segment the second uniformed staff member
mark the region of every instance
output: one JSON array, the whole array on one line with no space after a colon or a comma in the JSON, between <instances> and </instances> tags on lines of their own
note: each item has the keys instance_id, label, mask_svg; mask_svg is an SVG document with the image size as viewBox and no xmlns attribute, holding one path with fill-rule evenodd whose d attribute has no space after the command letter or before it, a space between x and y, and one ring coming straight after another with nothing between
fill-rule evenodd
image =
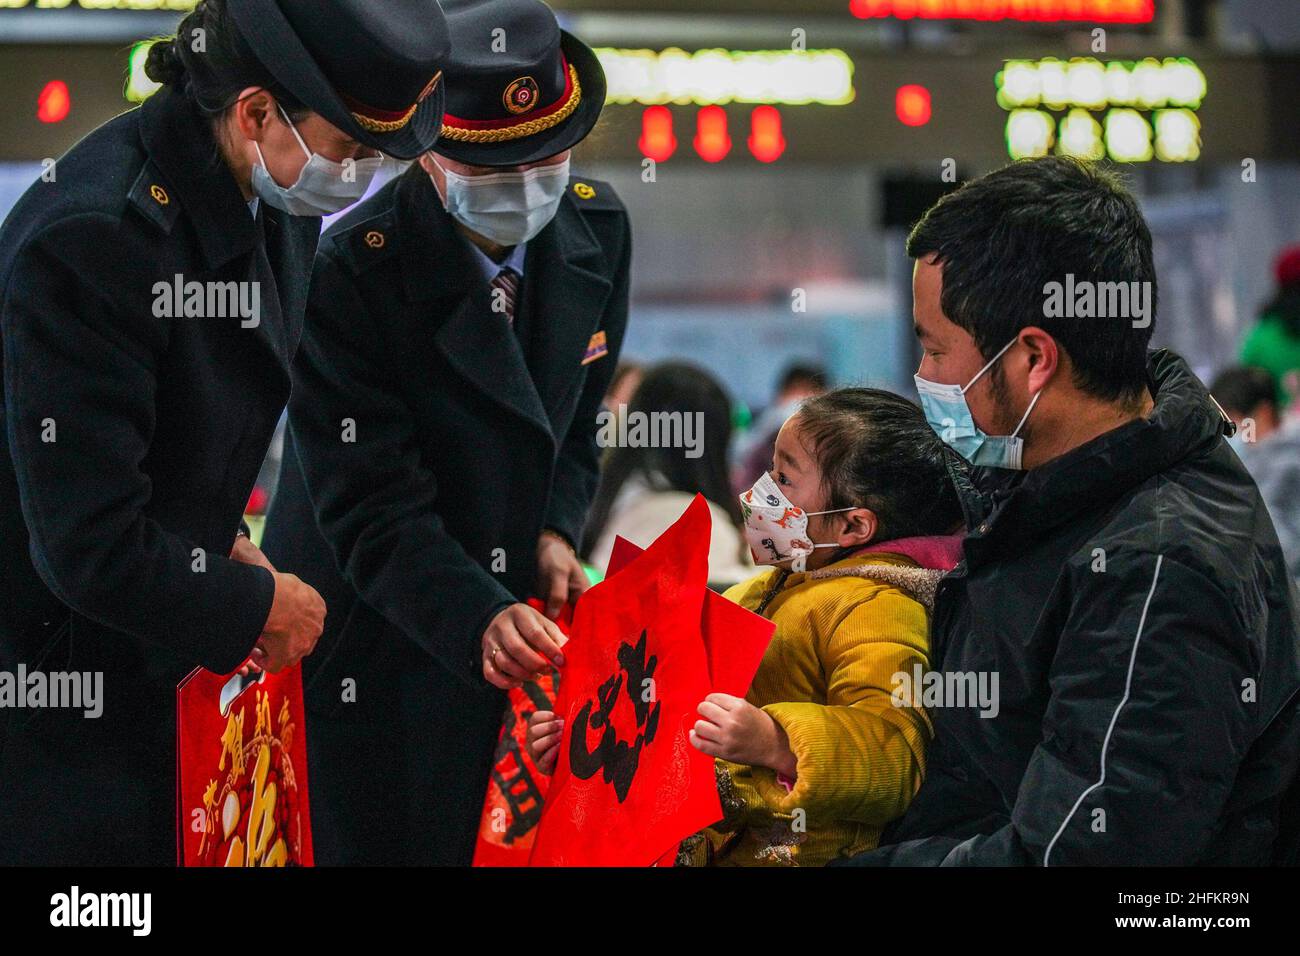
<instances>
[{"instance_id":1,"label":"second uniformed staff member","mask_svg":"<svg viewBox=\"0 0 1300 956\"><path fill-rule=\"evenodd\" d=\"M289 365L298 339L321 216L360 198L380 150L410 158L431 146L439 129L444 98L435 81L447 44L445 26L434 0L309 0L200 0L173 37L152 46L145 70L162 86L146 103L91 132L20 198L0 233L5 444L0 469L0 668L101 688L85 708L0 709L0 863L175 865L177 839L175 685L198 665L227 674L249 658L273 671L295 663L315 646L326 610L319 594L291 573L277 573L239 530L241 513L290 390Z\"/></svg>"},{"instance_id":2,"label":"second uniformed staff member","mask_svg":"<svg viewBox=\"0 0 1300 956\"><path fill-rule=\"evenodd\" d=\"M263 544L272 560L320 588L331 608L320 650L306 664L314 844L319 863L469 863L506 699L502 690L560 660L558 629L522 601L538 594L554 613L588 584L574 552L598 478L597 415L617 361L627 319L630 236L627 213L609 185L569 176L569 152L595 125L606 97L604 75L592 50L563 30L541 0L443 0L453 51L446 66L447 114L436 150L335 224L322 240L290 405L290 437Z\"/></svg>"}]
</instances>

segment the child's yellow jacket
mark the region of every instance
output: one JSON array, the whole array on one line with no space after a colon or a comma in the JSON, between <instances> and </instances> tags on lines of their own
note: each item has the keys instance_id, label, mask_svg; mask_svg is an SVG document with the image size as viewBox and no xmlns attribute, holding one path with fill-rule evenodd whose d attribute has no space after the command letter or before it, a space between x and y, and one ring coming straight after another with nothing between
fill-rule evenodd
<instances>
[{"instance_id":1,"label":"child's yellow jacket","mask_svg":"<svg viewBox=\"0 0 1300 956\"><path fill-rule=\"evenodd\" d=\"M788 574L762 612L777 628L745 699L769 713L784 729L797 760L797 777L790 792L771 769L716 761L725 820L685 847L692 862L722 865L823 865L831 859L876 847L883 826L903 813L922 781L925 750L934 730L922 708L894 706L895 675L928 668L928 610L916 596L928 597L940 572L921 569L906 556L871 552L846 558L818 571ZM774 569L727 590L726 598L757 611L782 574Z\"/></svg>"}]
</instances>

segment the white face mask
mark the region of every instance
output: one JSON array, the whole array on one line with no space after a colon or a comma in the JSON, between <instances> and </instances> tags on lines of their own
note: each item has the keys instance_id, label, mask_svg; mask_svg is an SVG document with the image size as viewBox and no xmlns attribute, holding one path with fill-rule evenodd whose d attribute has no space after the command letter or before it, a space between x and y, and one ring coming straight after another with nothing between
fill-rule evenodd
<instances>
[{"instance_id":1,"label":"white face mask","mask_svg":"<svg viewBox=\"0 0 1300 956\"><path fill-rule=\"evenodd\" d=\"M261 165L252 167L252 187L257 196L277 208L295 216L324 216L336 213L361 199L383 162L382 156L338 163L310 151L283 109L276 105L308 159L295 183L288 187L280 186L268 171L258 143L253 141Z\"/></svg>"},{"instance_id":2,"label":"white face mask","mask_svg":"<svg viewBox=\"0 0 1300 956\"><path fill-rule=\"evenodd\" d=\"M567 157L562 162L520 171L511 171L474 176L462 176L439 165L445 177L444 205L450 215L469 229L498 245L512 246L532 239L554 218L569 182L569 161Z\"/></svg>"},{"instance_id":3,"label":"white face mask","mask_svg":"<svg viewBox=\"0 0 1300 956\"><path fill-rule=\"evenodd\" d=\"M745 536L756 563L772 565L791 559L791 570L797 573L805 570L807 558L818 548L834 548L840 546L835 543L813 543L807 534L809 516L855 510L852 507L809 513L791 503L769 473L765 472L750 490L739 496L745 528Z\"/></svg>"}]
</instances>

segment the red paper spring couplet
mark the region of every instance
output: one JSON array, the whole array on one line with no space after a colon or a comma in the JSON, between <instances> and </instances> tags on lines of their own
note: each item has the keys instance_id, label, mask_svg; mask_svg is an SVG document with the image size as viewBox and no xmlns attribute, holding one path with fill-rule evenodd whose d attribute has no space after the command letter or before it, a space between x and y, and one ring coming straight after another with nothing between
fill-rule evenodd
<instances>
[{"instance_id":1,"label":"red paper spring couplet","mask_svg":"<svg viewBox=\"0 0 1300 956\"><path fill-rule=\"evenodd\" d=\"M679 520L642 553L620 568L611 560L610 576L584 594L576 606L556 712L566 717L565 730L530 861L532 865L649 866L669 854L680 840L721 819L712 758L693 748L686 735L697 718L696 707L713 689L743 695L772 632L771 624L710 592L706 585L711 520L707 502L698 495ZM711 633L717 625L734 626L733 632Z\"/></svg>"}]
</instances>

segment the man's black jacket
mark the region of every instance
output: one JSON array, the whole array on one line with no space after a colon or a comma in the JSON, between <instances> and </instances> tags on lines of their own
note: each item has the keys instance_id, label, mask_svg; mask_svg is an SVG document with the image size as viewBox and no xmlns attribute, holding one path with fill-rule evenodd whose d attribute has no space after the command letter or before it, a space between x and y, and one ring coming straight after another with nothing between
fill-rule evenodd
<instances>
[{"instance_id":1,"label":"man's black jacket","mask_svg":"<svg viewBox=\"0 0 1300 956\"><path fill-rule=\"evenodd\" d=\"M885 833L890 845L854 859L864 865L1269 864L1294 855L1295 780L1299 747L1300 653L1295 596L1270 519L1254 484L1222 436L1224 419L1203 386L1177 356L1163 350L1152 354L1149 371L1156 406L1149 418L1128 423L986 495L966 485L971 527L963 562L941 585L932 622L933 661L945 680L966 674L998 675L997 716L982 717L978 706L932 708L936 733L924 781L907 813Z\"/></svg>"}]
</instances>

